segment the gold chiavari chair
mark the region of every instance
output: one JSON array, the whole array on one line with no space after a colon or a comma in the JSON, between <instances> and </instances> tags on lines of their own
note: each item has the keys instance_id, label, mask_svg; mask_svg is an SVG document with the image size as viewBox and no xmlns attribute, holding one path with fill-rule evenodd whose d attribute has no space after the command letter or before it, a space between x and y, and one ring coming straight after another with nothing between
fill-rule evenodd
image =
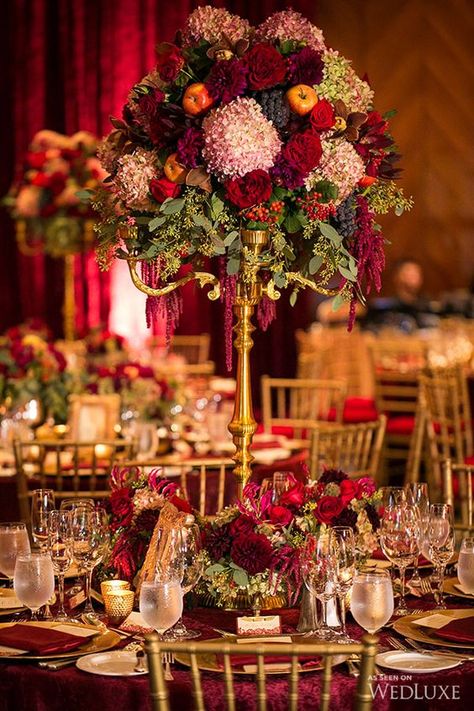
<instances>
[{"instance_id":1,"label":"gold chiavari chair","mask_svg":"<svg viewBox=\"0 0 474 711\"><path fill-rule=\"evenodd\" d=\"M210 518L216 515L227 505L231 502L233 492L234 478L232 470L235 465L231 459L195 458L175 463L168 457L150 459L145 462L136 460L124 461L120 466L129 467L139 467L145 471L150 471L155 468L159 468L163 477L172 480L178 480L180 488L184 496L201 515Z\"/></svg>"},{"instance_id":2,"label":"gold chiavari chair","mask_svg":"<svg viewBox=\"0 0 474 711\"><path fill-rule=\"evenodd\" d=\"M462 463L453 463L450 458L442 462L442 482L443 502L451 505L455 511L458 507L459 515L457 518L455 526L462 530L472 531L473 523L473 494L472 489L474 470L474 465L469 465ZM457 491L455 492L455 483Z\"/></svg>"},{"instance_id":3,"label":"gold chiavari chair","mask_svg":"<svg viewBox=\"0 0 474 711\"><path fill-rule=\"evenodd\" d=\"M133 457L136 444L133 440L96 440L92 442L65 440L46 440L39 439L28 441L14 441L14 452L16 468L17 491L20 514L23 521L29 521L30 511L30 499L34 488L51 488L55 490L57 500L85 496L99 500L107 497L111 494L107 479L113 466L122 461Z\"/></svg>"},{"instance_id":4,"label":"gold chiavari chair","mask_svg":"<svg viewBox=\"0 0 474 711\"><path fill-rule=\"evenodd\" d=\"M370 476L377 479L386 425L386 418L383 414L377 421L352 425L316 425L311 430L310 461L310 475L312 479L318 479L321 472L321 467L342 469L352 477Z\"/></svg>"},{"instance_id":5,"label":"gold chiavari chair","mask_svg":"<svg viewBox=\"0 0 474 711\"><path fill-rule=\"evenodd\" d=\"M222 696L229 711L236 711L239 707L238 691L234 682L233 660L240 655L255 655L256 708L260 711L267 711L267 681L264 657L282 657L288 670L283 672L288 677L287 708L291 711L296 711L298 707L300 670L299 659L321 657L323 661L323 668L319 703L314 702L314 707L322 711L329 711L331 698L332 666L332 659L341 653L341 646L334 643L311 642L286 645L256 642L250 642L244 645L231 641L205 642L184 642L172 643L160 641L158 635L154 634L146 637L145 647L148 659L150 688L153 711L171 711L169 692L164 676L162 661L162 654L171 653L177 656L186 655L191 668L192 692L195 711L206 711L206 700L203 690L199 665L199 655L218 655L222 662ZM361 656L360 671L355 690L353 708L357 711L369 711L372 707L371 679L374 675L375 657L377 650L377 638L366 634L360 643L352 643L344 646L344 654ZM287 663L289 656L292 661Z\"/></svg>"},{"instance_id":6,"label":"gold chiavari chair","mask_svg":"<svg viewBox=\"0 0 474 711\"><path fill-rule=\"evenodd\" d=\"M168 363L166 361L153 363L153 369L156 377L171 377L175 376L180 377L205 377L212 376L215 371L215 363L212 361L208 361L201 363L194 364L186 363L180 363L178 364Z\"/></svg>"},{"instance_id":7,"label":"gold chiavari chair","mask_svg":"<svg viewBox=\"0 0 474 711\"><path fill-rule=\"evenodd\" d=\"M346 386L342 381L332 380L272 378L266 375L261 377L262 407L263 424L265 431L272 432L272 428L281 428L290 430L293 437L303 437L306 431L314 422L332 420L336 422L342 422L343 410L346 393Z\"/></svg>"},{"instance_id":8,"label":"gold chiavari chair","mask_svg":"<svg viewBox=\"0 0 474 711\"><path fill-rule=\"evenodd\" d=\"M168 345L165 336L155 336L150 339L150 345L152 350L156 350L162 353L171 353L182 356L188 364L203 364L207 362L209 358L210 346L210 335L206 333L198 335L177 335L173 336Z\"/></svg>"},{"instance_id":9,"label":"gold chiavari chair","mask_svg":"<svg viewBox=\"0 0 474 711\"><path fill-rule=\"evenodd\" d=\"M434 490L439 491L441 487L441 464L443 460L451 459L456 462L474 463L471 459L473 455L473 443L472 422L466 374L463 365L456 365L444 368L428 369L420 378L420 407L425 423L429 456L429 470L432 479L430 483Z\"/></svg>"}]
</instances>

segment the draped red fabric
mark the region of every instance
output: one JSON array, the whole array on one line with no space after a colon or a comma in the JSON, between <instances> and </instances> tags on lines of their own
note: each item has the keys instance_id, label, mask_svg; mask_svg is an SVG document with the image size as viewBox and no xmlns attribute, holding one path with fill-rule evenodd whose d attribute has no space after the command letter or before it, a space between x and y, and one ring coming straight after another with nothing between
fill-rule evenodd
<instances>
[{"instance_id":1,"label":"draped red fabric","mask_svg":"<svg viewBox=\"0 0 474 711\"><path fill-rule=\"evenodd\" d=\"M6 193L31 138L38 129L47 128L70 134L78 130L88 130L98 135L105 135L109 129L109 115L119 115L131 85L142 77L154 65L154 47L158 41L171 38L194 7L207 3L187 0L31 0L6 0L2 5L1 53L2 67L0 151L2 166L0 177L0 195ZM0 217L2 256L0 263L0 330L30 316L44 316L57 335L61 332L61 312L63 276L62 260L54 260L47 257L24 257L16 252L12 222L3 211ZM293 329L308 321L307 309L301 306L290 313L287 304L280 304L280 320L265 334L256 336L256 371L269 370L276 374L288 372L292 364ZM82 329L106 320L109 307L109 276L99 271L92 256L79 256L75 264L76 297L78 304L77 327ZM180 330L189 334L209 330L213 336L213 356L221 367L224 361L224 340L221 307L212 304L192 285L185 290L185 307ZM257 24L272 12L287 7L285 0L230 0L218 1L213 5L224 6ZM310 17L314 17L315 5L311 0L295 0L291 6Z\"/></svg>"}]
</instances>

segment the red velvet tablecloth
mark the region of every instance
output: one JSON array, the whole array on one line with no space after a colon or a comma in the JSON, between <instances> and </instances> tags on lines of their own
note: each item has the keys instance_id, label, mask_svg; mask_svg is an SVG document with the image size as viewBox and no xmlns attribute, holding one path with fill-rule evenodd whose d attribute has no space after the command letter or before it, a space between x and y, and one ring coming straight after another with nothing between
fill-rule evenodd
<instances>
[{"instance_id":1,"label":"red velvet tablecloth","mask_svg":"<svg viewBox=\"0 0 474 711\"><path fill-rule=\"evenodd\" d=\"M147 677L124 678L91 675L70 667L54 672L40 669L35 665L22 662L12 663L0 661L0 711L151 711ZM432 674L403 674L388 671L373 682L374 711L450 711L469 708L474 697L474 663L466 663L456 668ZM187 612L184 619L188 625L201 631L203 638L217 637L212 627L234 630L236 613L198 608ZM352 696L356 680L348 674L346 665L334 669L331 696L331 711L347 711L352 708ZM179 711L193 711L189 670L176 664L173 669L174 681L169 683L172 709ZM317 671L300 675L300 709L304 711L317 711L321 677ZM207 711L222 711L225 707L223 696L223 683L221 674L203 672L202 677ZM285 676L276 675L268 678L269 711L286 711L288 700L288 684ZM251 676L241 675L236 682L237 708L241 711L256 711L255 686ZM293 630L298 620L298 610L286 610L282 612L284 632ZM357 625L349 623L349 631L355 638L360 637L362 631ZM413 605L420 608L420 601L413 601Z\"/></svg>"}]
</instances>

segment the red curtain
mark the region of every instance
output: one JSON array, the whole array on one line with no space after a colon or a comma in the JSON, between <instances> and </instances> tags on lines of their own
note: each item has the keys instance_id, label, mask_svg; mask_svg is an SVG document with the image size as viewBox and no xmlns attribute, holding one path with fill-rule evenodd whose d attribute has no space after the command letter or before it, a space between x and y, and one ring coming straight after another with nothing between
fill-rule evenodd
<instances>
[{"instance_id":1,"label":"red curtain","mask_svg":"<svg viewBox=\"0 0 474 711\"><path fill-rule=\"evenodd\" d=\"M3 27L1 31L2 86L0 148L2 167L0 178L0 195L6 193L31 138L42 127L70 134L78 130L88 130L100 136L109 132L109 115L120 113L130 87L154 65L154 47L158 41L171 38L192 9L203 3L186 0L19 0L7 0L2 5ZM29 316L44 316L57 335L61 332L62 262L45 257L25 257L17 254L11 220L1 211L0 227L3 246L0 264L0 330ZM293 329L308 322L308 310L304 298L294 312L285 304L279 305L280 317L268 333L256 335L256 371L265 370L277 374L290 372L294 358L293 345ZM76 295L78 299L78 326L84 326L107 320L108 306L108 275L99 273L92 256L76 259ZM221 366L224 359L222 313L197 290L190 288L186 292L186 305L180 331L193 333L209 330L213 336L213 356ZM207 3L228 8L257 24L272 12L287 7L285 0L230 0L226 2ZM294 0L292 6L314 20L315 4L311 0Z\"/></svg>"}]
</instances>

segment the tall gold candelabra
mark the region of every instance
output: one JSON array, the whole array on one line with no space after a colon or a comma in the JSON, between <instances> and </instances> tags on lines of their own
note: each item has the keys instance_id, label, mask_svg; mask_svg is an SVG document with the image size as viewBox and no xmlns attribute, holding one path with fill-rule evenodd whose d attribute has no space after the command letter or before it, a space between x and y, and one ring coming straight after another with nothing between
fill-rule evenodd
<instances>
[{"instance_id":1,"label":"tall gold candelabra","mask_svg":"<svg viewBox=\"0 0 474 711\"><path fill-rule=\"evenodd\" d=\"M237 354L236 392L233 416L229 426L236 449L233 459L235 463L234 472L237 479L240 493L251 475L251 466L254 459L251 452L252 439L257 427L253 412L251 382L250 352L253 346L252 334L255 328L251 320L256 307L265 294L272 300L280 299L280 294L271 278L265 285L260 274L260 269L265 266L260 257L261 253L268 244L268 233L264 230L241 230L242 250L241 262L236 285L236 295L233 309L236 321L234 326L235 336L234 344ZM208 296L212 301L220 297L220 284L215 276L206 272L191 272L184 277L161 288L154 288L144 283L137 273L137 259L130 257L128 261L132 281L139 290L150 296L161 296L167 294L192 280L196 280L201 288L207 285L212 285L212 289L208 292ZM288 273L286 282L309 288L325 295L335 295L339 291L326 288L296 273Z\"/></svg>"}]
</instances>

